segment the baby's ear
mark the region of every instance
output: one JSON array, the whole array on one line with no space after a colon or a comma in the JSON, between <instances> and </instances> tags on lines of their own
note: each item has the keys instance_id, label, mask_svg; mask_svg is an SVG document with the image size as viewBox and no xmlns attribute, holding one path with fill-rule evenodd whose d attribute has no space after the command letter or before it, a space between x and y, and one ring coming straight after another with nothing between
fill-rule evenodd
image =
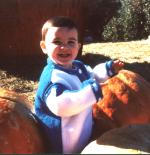
<instances>
[{"instance_id":1,"label":"baby's ear","mask_svg":"<svg viewBox=\"0 0 150 155\"><path fill-rule=\"evenodd\" d=\"M44 54L47 54L46 45L45 46L45 41L40 41L40 46Z\"/></svg>"}]
</instances>

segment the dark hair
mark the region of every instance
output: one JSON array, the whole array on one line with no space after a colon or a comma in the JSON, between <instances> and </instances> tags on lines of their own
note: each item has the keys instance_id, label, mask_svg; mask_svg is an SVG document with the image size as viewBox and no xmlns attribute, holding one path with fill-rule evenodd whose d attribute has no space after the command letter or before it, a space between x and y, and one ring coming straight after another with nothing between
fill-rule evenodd
<instances>
[{"instance_id":1,"label":"dark hair","mask_svg":"<svg viewBox=\"0 0 150 155\"><path fill-rule=\"evenodd\" d=\"M67 27L69 29L73 29L73 28L77 29L77 27L73 20L68 17L64 16L57 16L53 17L46 21L42 28L42 40L45 40L45 36L47 32L50 27Z\"/></svg>"}]
</instances>

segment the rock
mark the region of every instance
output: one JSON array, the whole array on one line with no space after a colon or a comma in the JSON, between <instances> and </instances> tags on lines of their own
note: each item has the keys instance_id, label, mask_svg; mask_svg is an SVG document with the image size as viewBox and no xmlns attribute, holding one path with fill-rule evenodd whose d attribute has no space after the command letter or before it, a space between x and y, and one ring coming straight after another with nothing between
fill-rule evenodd
<instances>
[{"instance_id":1,"label":"rock","mask_svg":"<svg viewBox=\"0 0 150 155\"><path fill-rule=\"evenodd\" d=\"M84 149L81 154L149 154L150 152L150 124L138 124L136 125L131 125L125 126L120 128L112 129L106 132L96 140L87 145Z\"/></svg>"}]
</instances>

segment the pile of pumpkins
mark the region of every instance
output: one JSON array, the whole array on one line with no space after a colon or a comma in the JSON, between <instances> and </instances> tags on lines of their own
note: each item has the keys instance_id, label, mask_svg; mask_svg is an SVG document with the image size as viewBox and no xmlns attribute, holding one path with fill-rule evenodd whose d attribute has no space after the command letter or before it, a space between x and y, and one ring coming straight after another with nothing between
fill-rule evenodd
<instances>
[{"instance_id":1,"label":"pile of pumpkins","mask_svg":"<svg viewBox=\"0 0 150 155\"><path fill-rule=\"evenodd\" d=\"M128 70L121 70L118 74L106 81L102 87L102 91L105 97L95 105L93 107L93 114L95 123L93 135L93 142L86 146L82 153L86 153L87 154L92 153L98 154L127 153L131 154L134 153L150 153L150 111L149 113L150 105L150 83L138 74ZM46 136L42 131L38 120L32 111L33 103L30 103L25 96L15 92L7 90L1 88L0 93L0 153L16 153L23 154L44 153L48 153L48 150L46 146ZM92 152L90 151L95 150Z\"/></svg>"}]
</instances>

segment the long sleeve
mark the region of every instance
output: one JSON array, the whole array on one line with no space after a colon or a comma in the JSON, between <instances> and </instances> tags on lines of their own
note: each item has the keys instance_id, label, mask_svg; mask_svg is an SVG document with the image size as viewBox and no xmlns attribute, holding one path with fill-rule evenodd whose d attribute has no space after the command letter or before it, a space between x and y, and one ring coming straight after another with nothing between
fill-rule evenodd
<instances>
[{"instance_id":1,"label":"long sleeve","mask_svg":"<svg viewBox=\"0 0 150 155\"><path fill-rule=\"evenodd\" d=\"M102 93L99 84L95 81L91 79L89 80L85 80L87 81L83 82L81 89L72 91L68 90L62 90L62 85L58 84L53 86L51 89L50 93L47 98L46 101L46 103L49 109L56 115L61 117L65 117L72 116L78 114L87 108L91 106L97 102L98 100L102 98ZM58 95L59 94L61 95Z\"/></svg>"},{"instance_id":2,"label":"long sleeve","mask_svg":"<svg viewBox=\"0 0 150 155\"><path fill-rule=\"evenodd\" d=\"M93 70L92 70L88 68L89 72L91 72L91 73L94 79L95 78L96 79L98 83L103 82L104 82L109 78L113 76L115 74L112 68L112 65L113 61L109 60L111 61L107 61L104 63L99 64L94 67Z\"/></svg>"}]
</instances>

